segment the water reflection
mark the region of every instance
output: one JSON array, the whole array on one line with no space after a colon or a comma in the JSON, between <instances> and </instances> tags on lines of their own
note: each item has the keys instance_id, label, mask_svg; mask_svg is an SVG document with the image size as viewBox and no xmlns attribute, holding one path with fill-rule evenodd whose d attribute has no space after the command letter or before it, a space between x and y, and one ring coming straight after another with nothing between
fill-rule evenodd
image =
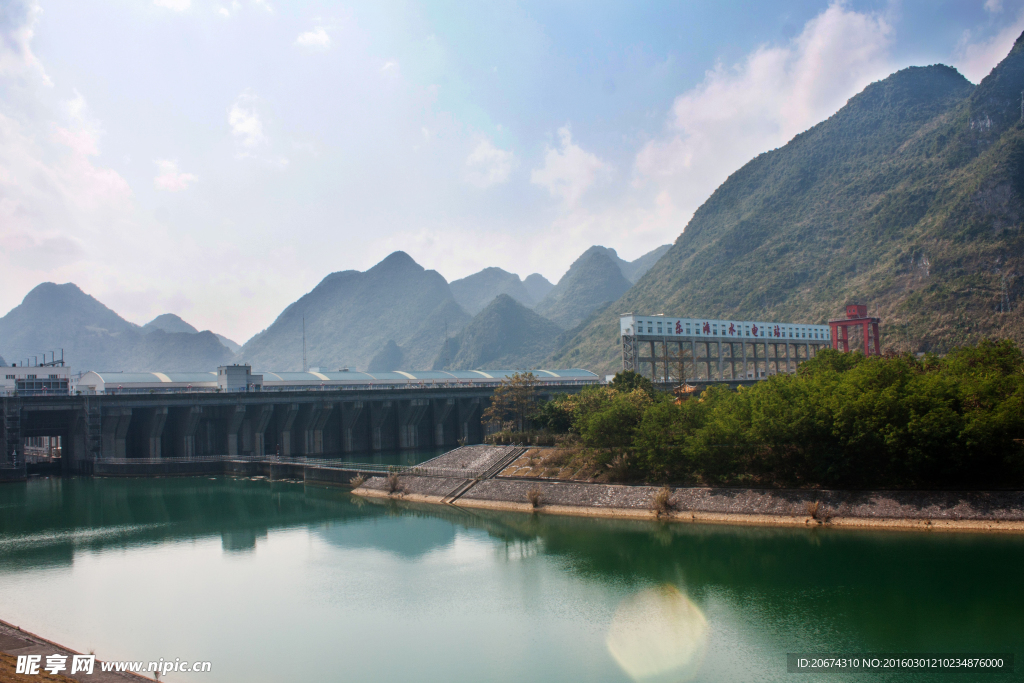
<instances>
[{"instance_id":1,"label":"water reflection","mask_svg":"<svg viewBox=\"0 0 1024 683\"><path fill-rule=\"evenodd\" d=\"M253 549L258 539L265 538L270 530L294 527L318 527L329 520L348 521L387 516L388 512L378 506L356 506L348 502L348 495L341 491L282 482L219 477L146 479L58 478L34 479L22 484L0 486L0 570L71 565L77 552L118 550L220 535L225 552Z\"/></svg>"},{"instance_id":2,"label":"water reflection","mask_svg":"<svg viewBox=\"0 0 1024 683\"><path fill-rule=\"evenodd\" d=\"M679 680L696 673L700 680L783 679L785 651L1020 652L1024 643L1024 592L1017 589L1024 548L1021 536L864 532L677 524L507 513L354 498L345 489L302 486L294 483L217 477L149 479L41 479L0 486L0 586L11 577L45 579L39 570L101 562L103 554L205 539L215 540L214 555L236 562L224 576L245 596L256 578L235 578L239 562L258 564L267 541L301 529L309 537L291 547L325 549L280 571L314 604L335 610L320 618L339 630L354 610L367 620L387 620L386 629L411 617L465 627L483 639L497 627L519 635L508 642L509 651L535 658L546 641L576 648L561 658L549 653L552 680L573 680L562 664L588 658L587 680L624 681L615 663L635 681ZM297 611L283 611L274 618L303 620ZM293 594L280 609L300 610ZM481 650L481 671L495 654ZM778 677L764 668L777 659ZM188 546L175 554L190 562ZM444 595L431 603L430 590ZM413 618L409 631L422 628ZM464 606L472 613L449 611Z\"/></svg>"}]
</instances>

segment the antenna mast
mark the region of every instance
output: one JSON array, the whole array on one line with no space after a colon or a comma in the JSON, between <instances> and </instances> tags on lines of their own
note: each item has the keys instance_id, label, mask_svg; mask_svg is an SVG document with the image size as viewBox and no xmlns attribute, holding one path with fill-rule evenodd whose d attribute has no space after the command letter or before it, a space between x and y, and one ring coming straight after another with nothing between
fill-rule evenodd
<instances>
[{"instance_id":1,"label":"antenna mast","mask_svg":"<svg viewBox=\"0 0 1024 683\"><path fill-rule=\"evenodd\" d=\"M306 349L306 339L305 328L304 315L302 321L302 337L303 343L302 362L303 372L308 372L308 367Z\"/></svg>"}]
</instances>

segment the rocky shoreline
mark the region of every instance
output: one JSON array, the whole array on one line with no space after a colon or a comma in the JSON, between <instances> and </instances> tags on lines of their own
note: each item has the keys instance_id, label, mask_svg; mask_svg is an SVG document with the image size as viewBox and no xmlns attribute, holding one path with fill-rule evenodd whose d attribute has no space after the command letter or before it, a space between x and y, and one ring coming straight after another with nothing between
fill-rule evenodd
<instances>
[{"instance_id":1,"label":"rocky shoreline","mask_svg":"<svg viewBox=\"0 0 1024 683\"><path fill-rule=\"evenodd\" d=\"M388 497L418 502L539 513L693 522L785 526L816 526L931 530L1024 532L1024 491L845 491L793 489L673 488L663 492L661 487L624 485L514 477L501 474L479 479L402 475L396 478L372 477L352 491L365 497ZM508 457L508 450L495 447L469 447L452 452L452 459L466 460L468 448L476 448L474 463L479 468ZM448 453L424 465L444 465Z\"/></svg>"},{"instance_id":2,"label":"rocky shoreline","mask_svg":"<svg viewBox=\"0 0 1024 683\"><path fill-rule=\"evenodd\" d=\"M49 674L44 672L35 675L17 674L15 670L15 663L18 655L39 655L43 666L46 662L46 657L52 655L63 655L70 661L71 657L82 654L4 621L0 621L0 681L16 681L81 682L114 683L137 682L152 679L128 672L102 672L99 660L93 665L93 673L77 673L72 675L68 673Z\"/></svg>"}]
</instances>

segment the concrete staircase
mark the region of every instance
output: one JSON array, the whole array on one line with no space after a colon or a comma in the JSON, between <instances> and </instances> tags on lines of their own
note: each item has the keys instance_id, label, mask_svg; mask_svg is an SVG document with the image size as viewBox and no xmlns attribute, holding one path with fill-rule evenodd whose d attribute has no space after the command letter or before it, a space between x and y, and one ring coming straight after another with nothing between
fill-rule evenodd
<instances>
[{"instance_id":1,"label":"concrete staircase","mask_svg":"<svg viewBox=\"0 0 1024 683\"><path fill-rule=\"evenodd\" d=\"M451 504L466 493L482 480L493 478L529 449L527 447L512 445L480 476L464 480L444 497L441 502L447 504Z\"/></svg>"}]
</instances>

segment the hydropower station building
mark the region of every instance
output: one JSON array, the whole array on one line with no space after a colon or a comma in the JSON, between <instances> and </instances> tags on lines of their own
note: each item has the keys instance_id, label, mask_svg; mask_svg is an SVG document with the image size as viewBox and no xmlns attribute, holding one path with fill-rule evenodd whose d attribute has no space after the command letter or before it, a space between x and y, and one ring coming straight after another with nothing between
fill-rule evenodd
<instances>
[{"instance_id":1,"label":"hydropower station building","mask_svg":"<svg viewBox=\"0 0 1024 683\"><path fill-rule=\"evenodd\" d=\"M656 382L757 380L775 374L793 373L800 363L812 357L820 348L832 348L832 335L829 325L760 321L721 320L698 318L676 318L663 315L642 315L629 313L620 317L623 369L637 371Z\"/></svg>"}]
</instances>

